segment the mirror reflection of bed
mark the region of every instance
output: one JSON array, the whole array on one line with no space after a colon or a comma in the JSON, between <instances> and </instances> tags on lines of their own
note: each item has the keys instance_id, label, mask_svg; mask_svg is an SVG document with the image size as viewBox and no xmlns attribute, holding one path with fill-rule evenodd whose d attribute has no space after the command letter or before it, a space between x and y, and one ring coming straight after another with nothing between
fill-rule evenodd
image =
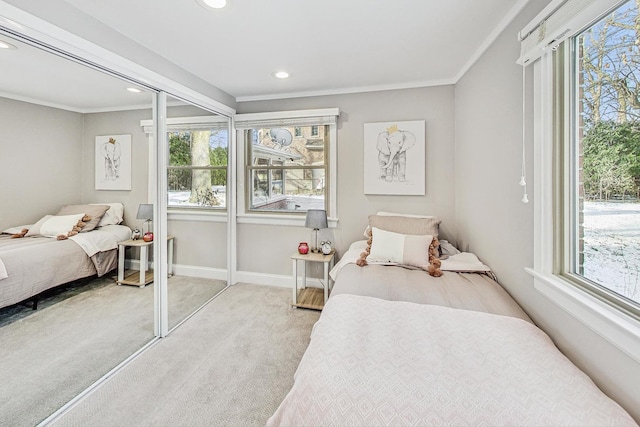
<instances>
[{"instance_id":1,"label":"mirror reflection of bed","mask_svg":"<svg viewBox=\"0 0 640 427\"><path fill-rule=\"evenodd\" d=\"M152 203L148 173L150 139L141 123L152 118L153 93L149 90L136 93L125 90L133 84L28 45L0 34L0 38L17 47L0 56L3 78L0 82L0 114L3 118L0 139L0 231L10 231L0 235L0 337L3 354L0 370L3 385L0 389L0 425L36 425L148 343L154 338L154 283L143 288L117 285L117 249L99 248L93 256L83 246L108 244L131 238L131 230L143 224L135 217L139 203ZM179 221L171 231L175 236L176 262L191 266L180 269L168 280L169 328L175 327L224 288L227 281L209 277L189 277L183 274L226 265L226 252L192 247L193 221ZM96 190L96 136L131 135L131 186L125 190ZM47 224L48 238L38 234L17 238L10 237L34 226L48 215L58 218L82 213L61 212L66 206L117 204L123 207L120 219L77 234ZM210 260L199 265L198 251L203 251ZM129 264L138 254L129 251L126 257ZM227 227L225 218L216 227ZM197 109L173 104L178 109ZM58 240L58 235L65 235L66 239Z\"/></svg>"}]
</instances>

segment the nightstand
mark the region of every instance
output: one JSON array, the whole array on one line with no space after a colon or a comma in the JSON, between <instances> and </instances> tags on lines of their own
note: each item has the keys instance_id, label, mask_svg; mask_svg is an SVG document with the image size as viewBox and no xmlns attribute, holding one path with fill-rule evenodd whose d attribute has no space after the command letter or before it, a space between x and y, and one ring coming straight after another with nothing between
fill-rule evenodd
<instances>
[{"instance_id":1,"label":"nightstand","mask_svg":"<svg viewBox=\"0 0 640 427\"><path fill-rule=\"evenodd\" d=\"M330 255L325 255L321 253L295 254L291 255L293 266L293 276L294 282L292 307L306 308L318 310L322 310L327 301L332 284L329 275L329 271L334 265L334 255L333 251ZM324 276L323 289L315 288L307 288L306 283L307 279L306 272L306 266L307 262L319 262L324 264ZM302 260L302 289L298 290L298 262Z\"/></svg>"},{"instance_id":2,"label":"nightstand","mask_svg":"<svg viewBox=\"0 0 640 427\"><path fill-rule=\"evenodd\" d=\"M153 281L153 270L147 270L148 262L148 247L153 245L153 241L147 242L141 239L135 240L130 240L118 242L118 276L117 285L129 285L138 286L142 288ZM140 247L140 271L134 271L125 275L125 251L127 247ZM173 275L173 252L174 236L167 236L168 252L168 276Z\"/></svg>"}]
</instances>

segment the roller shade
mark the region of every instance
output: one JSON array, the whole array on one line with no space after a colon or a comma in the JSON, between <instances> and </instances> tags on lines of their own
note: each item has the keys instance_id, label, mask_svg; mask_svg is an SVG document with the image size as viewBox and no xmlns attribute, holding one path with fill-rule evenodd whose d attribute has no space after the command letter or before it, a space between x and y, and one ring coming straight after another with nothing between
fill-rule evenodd
<instances>
[{"instance_id":1,"label":"roller shade","mask_svg":"<svg viewBox=\"0 0 640 427\"><path fill-rule=\"evenodd\" d=\"M584 29L621 4L626 0L554 0L525 27L520 31L519 36L521 43L521 54L516 63L526 66L536 61L543 53L556 47L567 38L577 34Z\"/></svg>"},{"instance_id":2,"label":"roller shade","mask_svg":"<svg viewBox=\"0 0 640 427\"><path fill-rule=\"evenodd\" d=\"M287 111L268 113L238 114L234 116L235 129L252 129L278 127L329 125L336 125L339 114L339 108L328 108L330 109L309 110Z\"/></svg>"}]
</instances>

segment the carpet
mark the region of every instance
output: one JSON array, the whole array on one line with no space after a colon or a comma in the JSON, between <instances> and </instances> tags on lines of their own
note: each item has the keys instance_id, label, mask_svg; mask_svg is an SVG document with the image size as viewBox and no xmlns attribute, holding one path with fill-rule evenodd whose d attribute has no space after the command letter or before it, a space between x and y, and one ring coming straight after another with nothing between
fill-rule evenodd
<instances>
[{"instance_id":1,"label":"carpet","mask_svg":"<svg viewBox=\"0 0 640 427\"><path fill-rule=\"evenodd\" d=\"M29 307L15 306L0 310L0 379L0 426L31 426L36 425L147 343L153 338L153 284L143 288L117 285L111 276L67 285L41 299L38 310L33 311ZM168 289L170 304L169 317L171 326L176 324L225 287L224 282L175 276L169 279Z\"/></svg>"},{"instance_id":2,"label":"carpet","mask_svg":"<svg viewBox=\"0 0 640 427\"><path fill-rule=\"evenodd\" d=\"M293 374L308 344L311 329L321 313L314 311L290 308L290 290L256 285L239 284L228 288L171 334L143 353L55 422L56 426L239 426L263 425L275 410L293 384Z\"/></svg>"}]
</instances>

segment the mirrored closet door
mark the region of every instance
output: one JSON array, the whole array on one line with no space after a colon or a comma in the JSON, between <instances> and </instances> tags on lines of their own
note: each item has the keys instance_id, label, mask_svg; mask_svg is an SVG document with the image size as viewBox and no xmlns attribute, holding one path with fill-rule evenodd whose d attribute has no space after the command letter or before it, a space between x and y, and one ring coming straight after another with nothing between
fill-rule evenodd
<instances>
[{"instance_id":1,"label":"mirrored closet door","mask_svg":"<svg viewBox=\"0 0 640 427\"><path fill-rule=\"evenodd\" d=\"M167 177L167 232L173 252L173 265L168 267L173 273L168 281L168 317L169 329L173 328L225 288L227 284L227 253L228 163L230 139L230 122L229 118L172 97L167 97L167 142L168 146Z\"/></svg>"},{"instance_id":2,"label":"mirrored closet door","mask_svg":"<svg viewBox=\"0 0 640 427\"><path fill-rule=\"evenodd\" d=\"M0 425L36 425L154 339L154 305L153 286L117 285L118 273L139 268L139 252L128 246L119 261L117 243L131 239L132 229L139 226L138 211L140 205L148 200L148 139L139 122L153 119L154 92L18 40L0 30L0 70L0 231L0 256L5 274L0 275L0 346L2 353L0 368Z\"/></svg>"}]
</instances>

